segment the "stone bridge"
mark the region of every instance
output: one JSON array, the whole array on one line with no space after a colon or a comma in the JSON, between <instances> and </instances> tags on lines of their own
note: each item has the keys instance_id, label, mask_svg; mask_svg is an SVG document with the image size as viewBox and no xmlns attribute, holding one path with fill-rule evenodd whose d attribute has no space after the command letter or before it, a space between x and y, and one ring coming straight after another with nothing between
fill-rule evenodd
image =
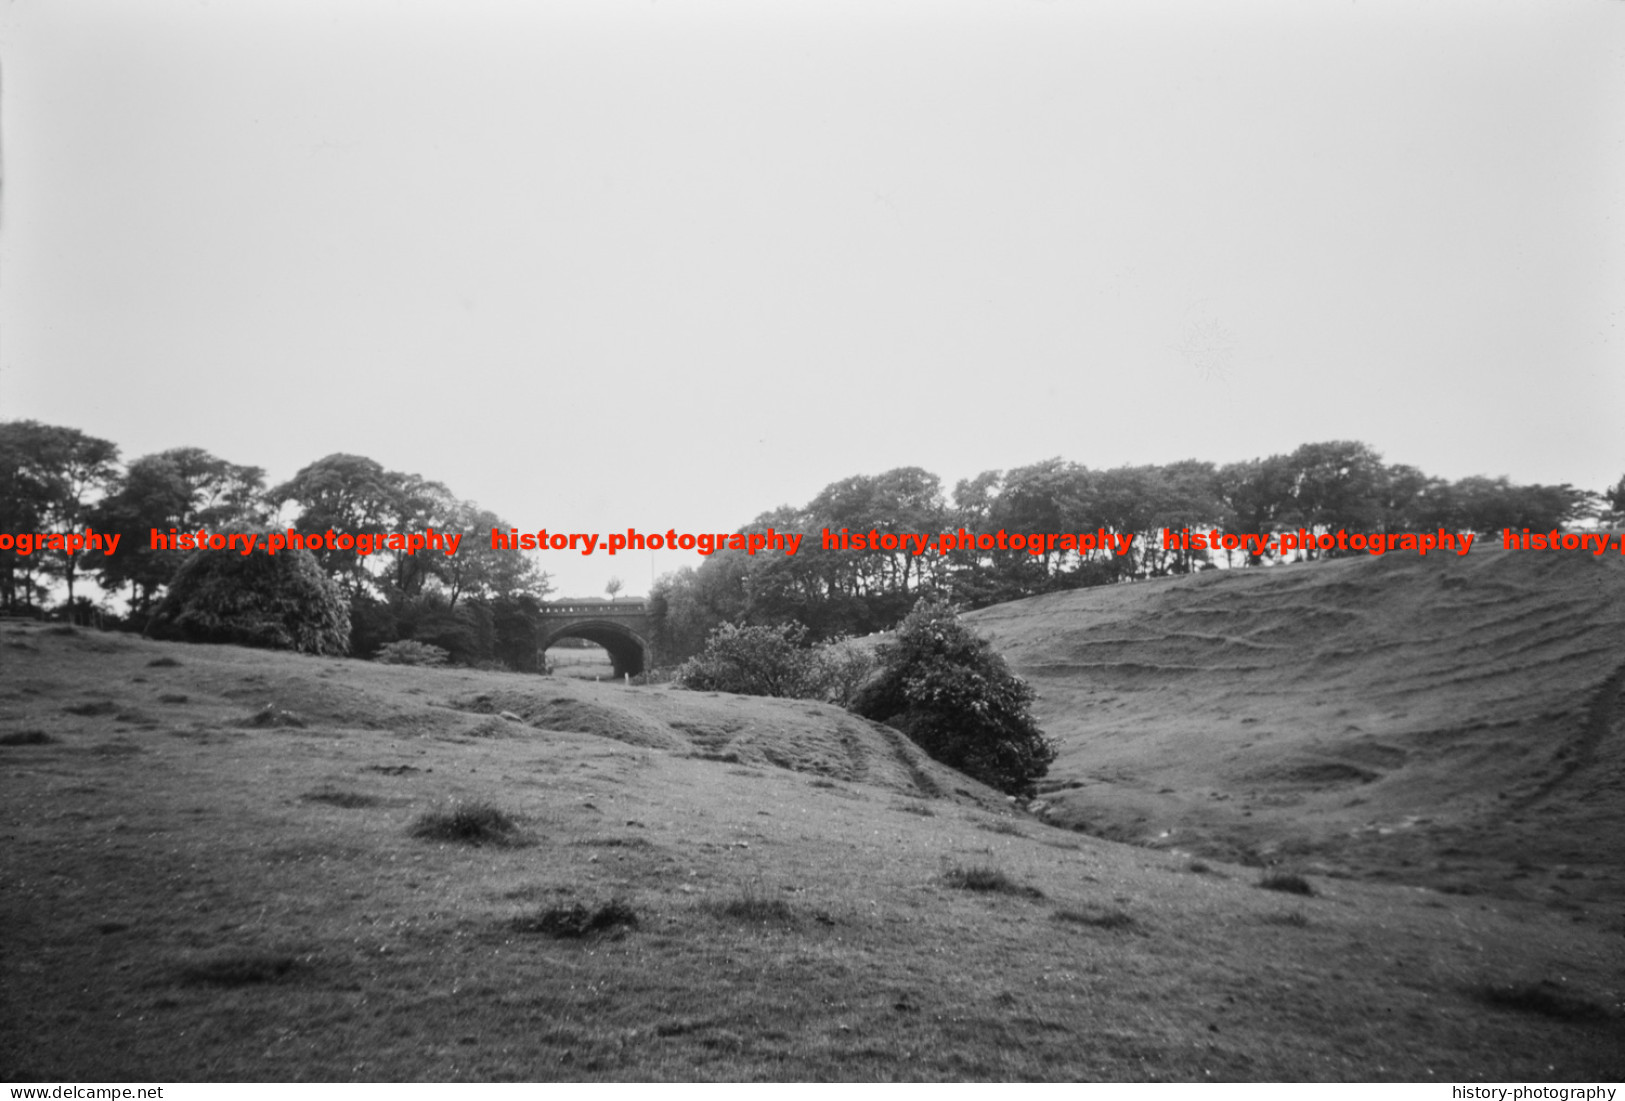
<instances>
[{"instance_id":1,"label":"stone bridge","mask_svg":"<svg viewBox=\"0 0 1625 1101\"><path fill-rule=\"evenodd\" d=\"M550 602L542 604L537 653L539 666L546 650L559 640L568 637L582 638L602 646L608 652L616 677L640 674L653 665L653 624L643 600L621 600L617 601L566 601Z\"/></svg>"}]
</instances>

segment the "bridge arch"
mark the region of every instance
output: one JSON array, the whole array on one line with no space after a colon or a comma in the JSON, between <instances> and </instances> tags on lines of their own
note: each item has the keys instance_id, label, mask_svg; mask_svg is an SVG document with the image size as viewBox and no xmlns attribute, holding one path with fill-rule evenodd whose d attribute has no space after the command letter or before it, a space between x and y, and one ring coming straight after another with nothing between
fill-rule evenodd
<instances>
[{"instance_id":1,"label":"bridge arch","mask_svg":"<svg viewBox=\"0 0 1625 1101\"><path fill-rule=\"evenodd\" d=\"M615 676L637 675L646 671L654 664L651 624L643 601L573 601L543 604L537 648L539 662L546 650L560 639L568 637L582 638L601 646L609 655Z\"/></svg>"}]
</instances>

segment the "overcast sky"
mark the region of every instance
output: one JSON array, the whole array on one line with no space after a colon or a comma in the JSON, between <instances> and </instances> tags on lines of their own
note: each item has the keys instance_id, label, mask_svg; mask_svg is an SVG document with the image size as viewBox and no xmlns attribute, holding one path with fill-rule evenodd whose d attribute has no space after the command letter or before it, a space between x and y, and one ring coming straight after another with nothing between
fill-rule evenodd
<instances>
[{"instance_id":1,"label":"overcast sky","mask_svg":"<svg viewBox=\"0 0 1625 1101\"><path fill-rule=\"evenodd\" d=\"M266 468L273 483L330 452L353 452L439 480L526 530L729 530L844 477L917 464L953 481L1058 455L1089 466L1258 457L1316 440L1353 438L1442 477L1488 474L1601 489L1625 472L1625 4L1614 2L1071 2L477 2L12 0L0 14L0 133L5 165L0 250L0 415L74 426L119 443L126 459L185 444ZM613 574L646 591L650 560L553 554L542 562L566 593L592 594Z\"/></svg>"}]
</instances>

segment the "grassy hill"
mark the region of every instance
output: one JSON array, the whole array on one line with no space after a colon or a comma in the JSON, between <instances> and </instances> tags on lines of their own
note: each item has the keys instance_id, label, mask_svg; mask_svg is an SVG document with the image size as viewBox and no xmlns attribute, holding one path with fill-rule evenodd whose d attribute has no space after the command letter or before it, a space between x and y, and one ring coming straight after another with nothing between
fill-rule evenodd
<instances>
[{"instance_id":1,"label":"grassy hill","mask_svg":"<svg viewBox=\"0 0 1625 1101\"><path fill-rule=\"evenodd\" d=\"M1536 900L1578 914L1619 914L1625 893L1625 569L1620 557L1485 550L1465 557L1399 554L1254 571L1215 571L1186 578L1058 595L984 609L968 617L1039 690L1039 721L1064 747L1045 785L1052 820L1102 835L1199 854L1400 881L1450 892Z\"/></svg>"},{"instance_id":2,"label":"grassy hill","mask_svg":"<svg viewBox=\"0 0 1625 1101\"><path fill-rule=\"evenodd\" d=\"M1259 868L1101 839L1018 814L1004 798L924 759L895 733L822 705L463 670L431 670L141 640L14 621L0 624L0 1071L5 1080L728 1078L1478 1080L1616 1078L1625 1064L1619 912L1582 901L1557 910L1544 888L1470 895L1316 872L1262 889ZM1528 749L1548 774L1505 789L1533 833L1608 815L1581 799L1561 818L1542 814L1547 795L1583 791L1618 746L1613 726L1592 737L1618 623L1614 567L1475 559L1405 577L1403 561L1229 575L1043 600L979 614L1040 686L1046 722L1066 738L1055 816L1133 831L1134 817L1235 805L1232 816L1191 817L1214 852L1287 847L1294 812L1305 822L1303 863L1379 861L1385 849L1324 843L1343 822L1468 814L1496 797L1456 775L1495 776L1494 745L1541 733L1573 746ZM1343 592L1344 628L1381 606L1405 634L1391 641L1326 631L1316 590ZM1377 777L1329 795L1312 776L1242 779L1267 770L1344 759ZM1461 614L1478 639L1426 621L1493 585L1502 596ZM1501 689L1518 662L1569 678L1560 688ZM1381 570L1435 602L1420 618L1384 596ZM1606 884L1603 856L1551 887ZM1491 656L1504 676L1469 682ZM1421 822L1388 837L1431 835Z\"/></svg>"}]
</instances>

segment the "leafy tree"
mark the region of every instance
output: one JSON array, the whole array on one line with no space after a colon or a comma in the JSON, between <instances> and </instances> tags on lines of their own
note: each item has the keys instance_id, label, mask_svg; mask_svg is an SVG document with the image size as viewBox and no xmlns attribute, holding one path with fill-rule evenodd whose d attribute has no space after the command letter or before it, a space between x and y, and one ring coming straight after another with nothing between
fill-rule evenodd
<instances>
[{"instance_id":1,"label":"leafy tree","mask_svg":"<svg viewBox=\"0 0 1625 1101\"><path fill-rule=\"evenodd\" d=\"M1260 460L1248 460L1226 465L1217 471L1218 495L1224 510L1223 523L1228 529L1243 533L1264 533L1277 532L1292 522L1294 475L1291 461L1288 456L1274 455ZM1262 555L1250 553L1247 560L1251 566L1262 563ZM1231 552L1226 552L1227 562Z\"/></svg>"},{"instance_id":2,"label":"leafy tree","mask_svg":"<svg viewBox=\"0 0 1625 1101\"><path fill-rule=\"evenodd\" d=\"M745 585L747 567L743 555L713 555L699 568L685 567L661 577L654 587L646 610L653 620L656 648L665 660L674 661L701 652L711 632L724 623L739 621L744 617L747 599Z\"/></svg>"},{"instance_id":3,"label":"leafy tree","mask_svg":"<svg viewBox=\"0 0 1625 1101\"><path fill-rule=\"evenodd\" d=\"M348 601L339 586L323 574L314 556L306 550L285 550L274 556L258 552L248 555L195 551L180 567L148 627L154 637L292 650L317 655L342 655L349 651L350 625Z\"/></svg>"},{"instance_id":4,"label":"leafy tree","mask_svg":"<svg viewBox=\"0 0 1625 1101\"><path fill-rule=\"evenodd\" d=\"M301 507L293 525L303 534L328 531L351 533L400 530L395 521L401 511L401 485L405 476L385 471L376 461L362 456L335 453L301 468L292 479L273 488L267 496L277 508L291 501ZM363 556L352 550L324 549L314 552L328 575L342 578L352 597L365 592L369 579Z\"/></svg>"},{"instance_id":5,"label":"leafy tree","mask_svg":"<svg viewBox=\"0 0 1625 1101\"><path fill-rule=\"evenodd\" d=\"M1377 510L1380 518L1378 530L1385 531L1426 529L1444 526L1450 522L1449 484L1442 479L1429 476L1417 468L1396 463L1384 469L1377 493Z\"/></svg>"},{"instance_id":6,"label":"leafy tree","mask_svg":"<svg viewBox=\"0 0 1625 1101\"><path fill-rule=\"evenodd\" d=\"M490 531L509 527L500 517L454 496L446 486L416 474L387 471L371 458L335 453L305 467L269 494L279 506L292 501L301 508L293 525L305 533L447 532L463 535L457 552L388 550L362 556L357 550L324 549L317 553L328 575L341 578L352 602L354 651L365 655L399 639L413 639L448 650L455 662L490 662L501 650L510 666L518 659L522 635L534 636L540 600L550 590L549 580L523 551L490 547ZM520 661L516 668L533 668L534 657Z\"/></svg>"},{"instance_id":7,"label":"leafy tree","mask_svg":"<svg viewBox=\"0 0 1625 1101\"><path fill-rule=\"evenodd\" d=\"M0 532L66 532L83 528L89 509L117 471L118 446L72 428L46 425L31 421L0 422ZM18 604L19 589L28 603L41 589L32 578L36 571L60 578L66 583L69 607L75 606L74 589L83 556L64 552L38 552L25 557L13 550L0 552L0 594L9 608Z\"/></svg>"},{"instance_id":8,"label":"leafy tree","mask_svg":"<svg viewBox=\"0 0 1625 1101\"><path fill-rule=\"evenodd\" d=\"M1596 495L1567 484L1515 486L1504 476L1498 478L1470 477L1452 483L1449 489L1451 526L1480 533L1496 532L1501 529L1549 531L1593 514Z\"/></svg>"},{"instance_id":9,"label":"leafy tree","mask_svg":"<svg viewBox=\"0 0 1625 1101\"><path fill-rule=\"evenodd\" d=\"M1030 712L1033 690L1011 671L986 640L977 637L945 603L922 599L899 627L894 638L879 646L880 672L858 692L852 710L903 731L937 761L960 770L1009 794L1028 794L1056 756L1055 744L1041 733Z\"/></svg>"},{"instance_id":10,"label":"leafy tree","mask_svg":"<svg viewBox=\"0 0 1625 1101\"><path fill-rule=\"evenodd\" d=\"M1089 470L1057 457L1012 470L1004 477L1001 491L991 503L986 526L1022 534L1075 532L1094 523L1083 518L1090 514L1094 487ZM1046 552L1038 557L1023 549L992 553L995 566L1025 594L1047 590L1053 564L1071 552Z\"/></svg>"},{"instance_id":11,"label":"leafy tree","mask_svg":"<svg viewBox=\"0 0 1625 1101\"><path fill-rule=\"evenodd\" d=\"M0 532L10 533L46 531L48 527L48 518L57 489L57 479L43 456L43 442L52 428L32 421L0 422ZM0 549L0 600L9 611L32 603L44 591L32 580L41 558L35 554L22 555L13 549Z\"/></svg>"},{"instance_id":12,"label":"leafy tree","mask_svg":"<svg viewBox=\"0 0 1625 1101\"><path fill-rule=\"evenodd\" d=\"M460 597L465 595L484 600L514 600L528 596L539 602L552 588L549 576L538 569L534 559L523 551L491 547L489 535L492 530L507 531L510 525L495 514L459 500L446 519L446 529L465 533L456 555L431 557L433 571L451 606L455 608Z\"/></svg>"},{"instance_id":13,"label":"leafy tree","mask_svg":"<svg viewBox=\"0 0 1625 1101\"><path fill-rule=\"evenodd\" d=\"M150 532L228 531L260 528L268 519L270 509L263 496L264 470L230 463L200 449L186 446L134 459L87 518L96 529L122 534L117 554L96 558L99 584L110 590L130 585L130 606L136 620L144 621L157 592L167 583L190 552L152 547Z\"/></svg>"},{"instance_id":14,"label":"leafy tree","mask_svg":"<svg viewBox=\"0 0 1625 1101\"><path fill-rule=\"evenodd\" d=\"M1334 441L1301 445L1285 461L1291 479L1290 504L1280 517L1289 526L1301 526L1320 534L1334 530L1373 531L1382 520L1381 491L1385 478L1381 456L1365 444L1354 441ZM1310 548L1300 552L1308 559L1336 553Z\"/></svg>"},{"instance_id":15,"label":"leafy tree","mask_svg":"<svg viewBox=\"0 0 1625 1101\"><path fill-rule=\"evenodd\" d=\"M1611 521L1616 523L1625 518L1625 476L1621 476L1620 480L1606 490L1602 495L1602 500L1607 510L1606 514Z\"/></svg>"}]
</instances>

